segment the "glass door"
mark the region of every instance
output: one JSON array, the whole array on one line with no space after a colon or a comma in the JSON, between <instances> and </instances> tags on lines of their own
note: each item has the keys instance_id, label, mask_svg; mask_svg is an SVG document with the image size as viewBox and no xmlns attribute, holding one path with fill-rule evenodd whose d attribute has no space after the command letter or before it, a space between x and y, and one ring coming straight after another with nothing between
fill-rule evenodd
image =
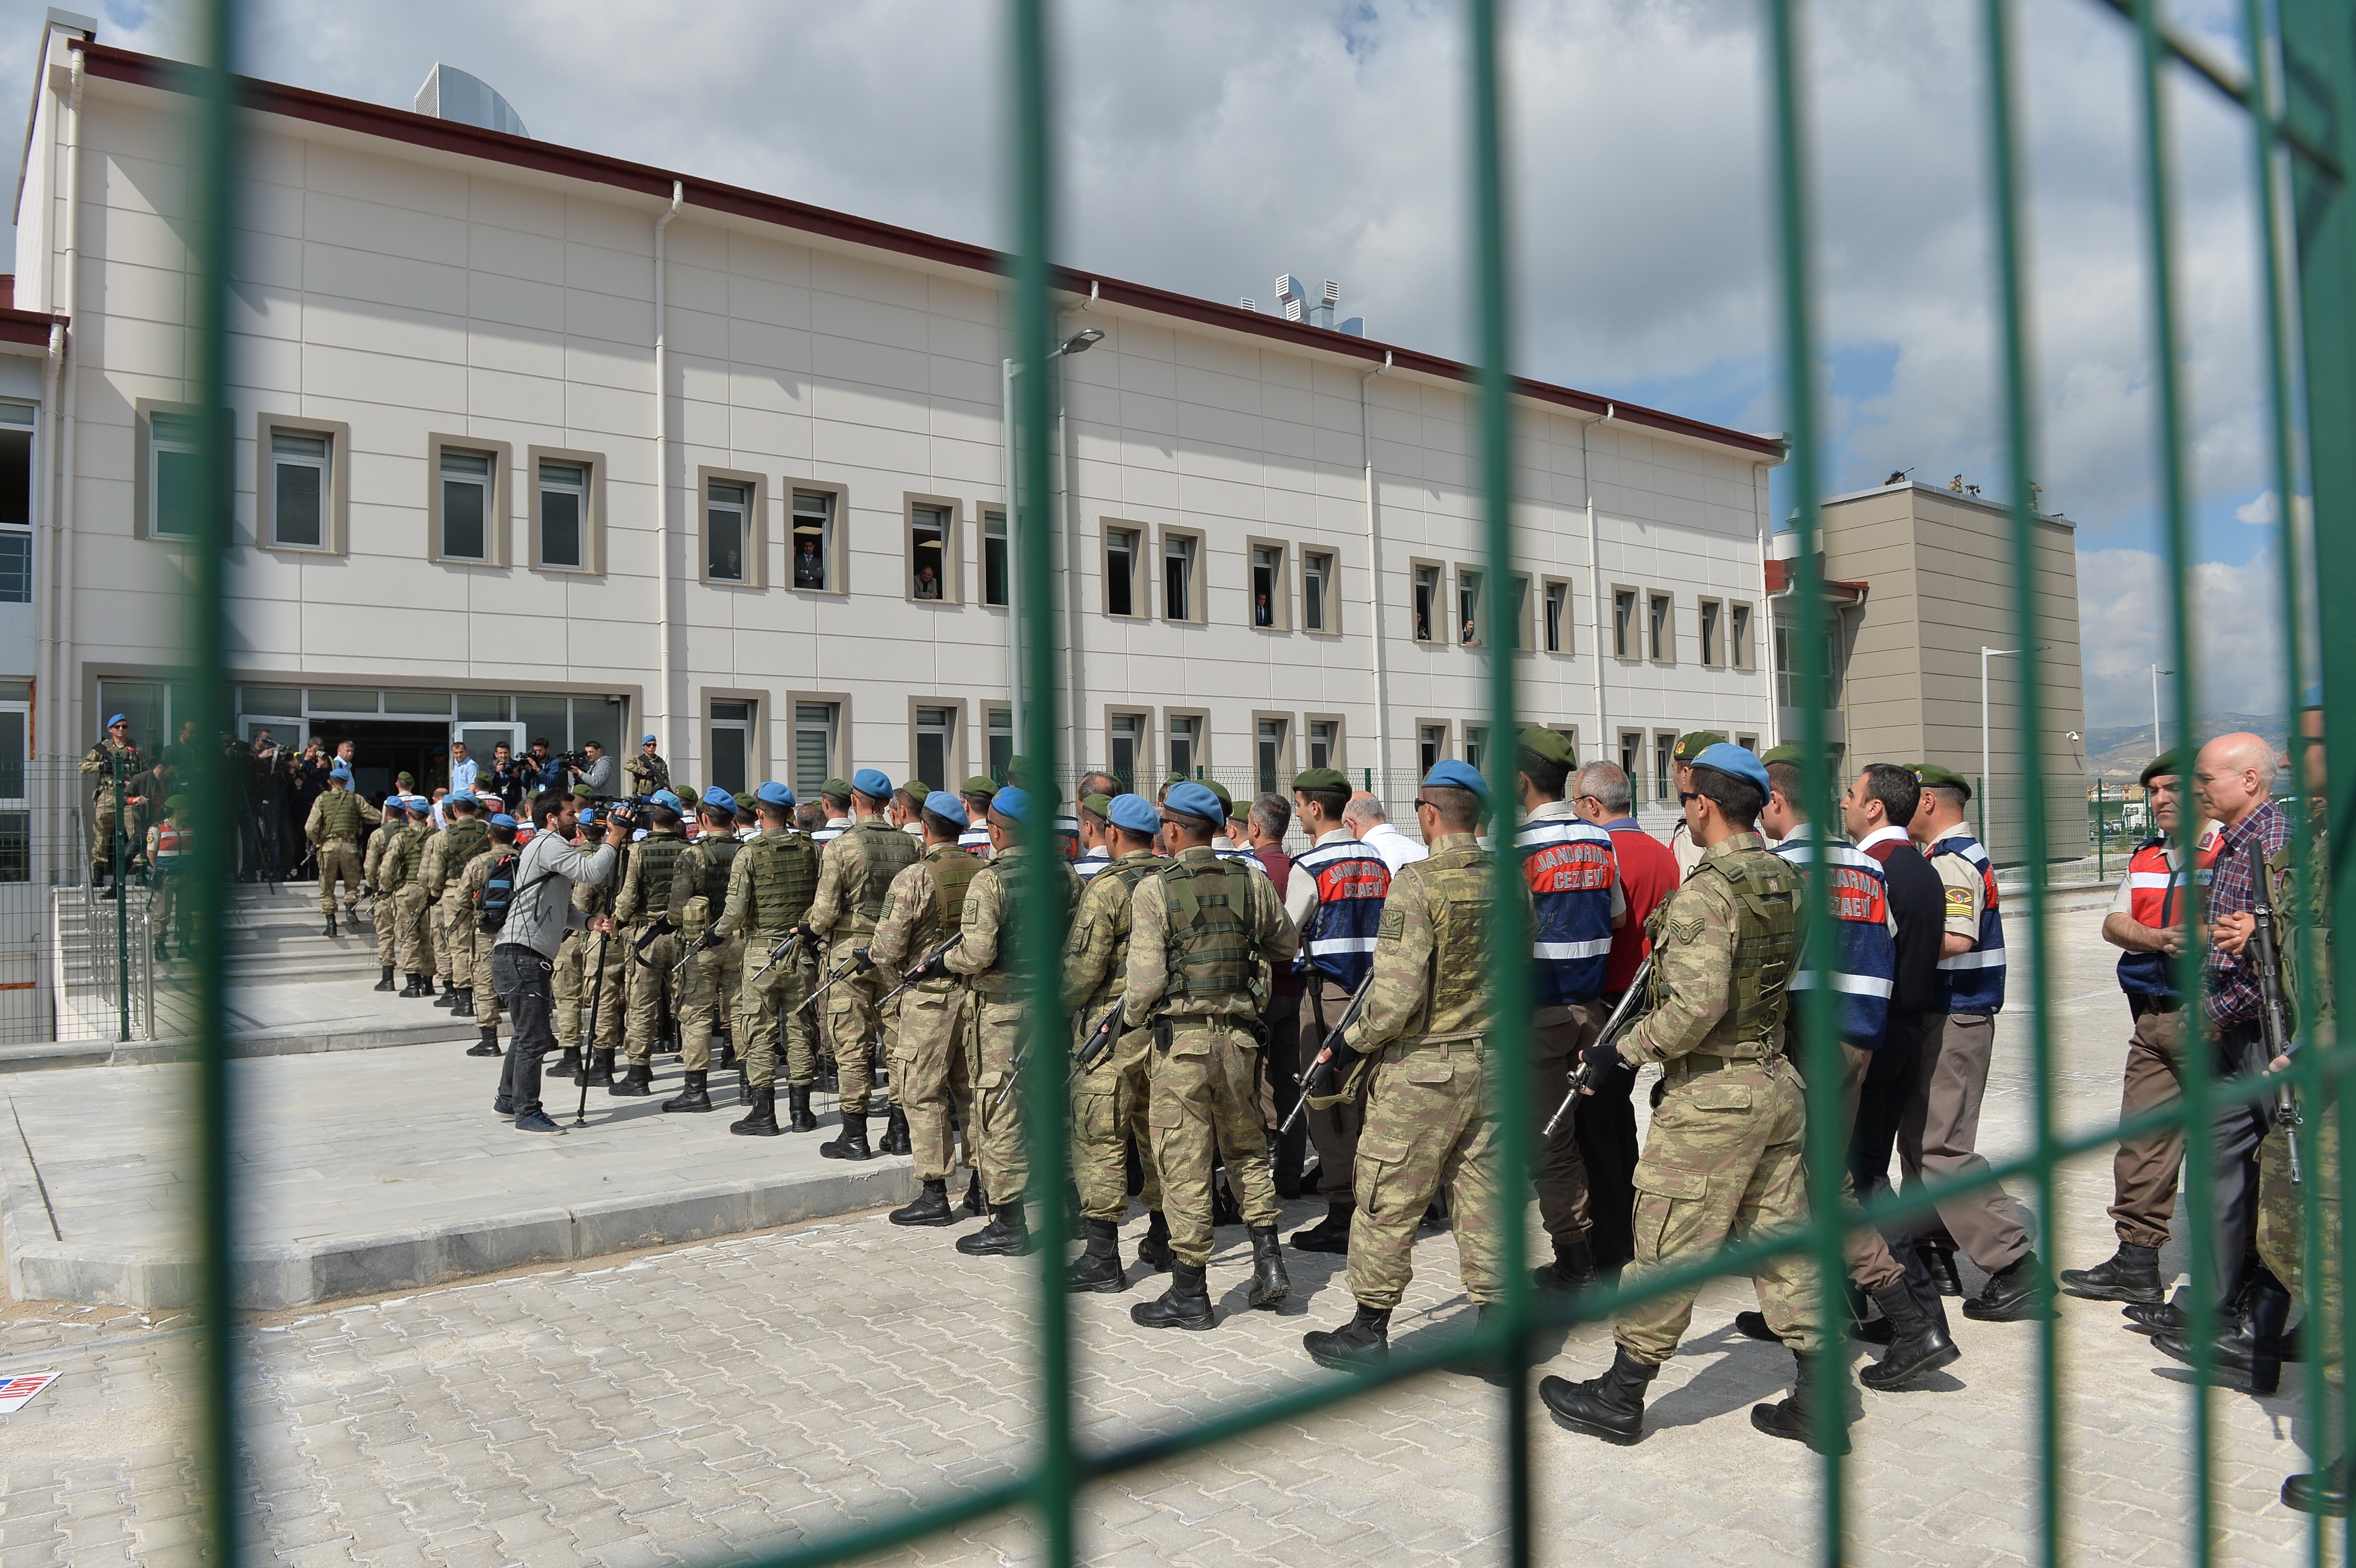
<instances>
[{"instance_id":1,"label":"glass door","mask_svg":"<svg viewBox=\"0 0 2356 1568\"><path fill-rule=\"evenodd\" d=\"M466 746L466 759L477 765L478 772L475 793L479 795L493 787L490 782L498 746L507 744L510 758L522 755L526 750L525 725L519 722L485 721L458 721L451 726L451 741ZM521 802L503 798L502 805L513 814Z\"/></svg>"}]
</instances>

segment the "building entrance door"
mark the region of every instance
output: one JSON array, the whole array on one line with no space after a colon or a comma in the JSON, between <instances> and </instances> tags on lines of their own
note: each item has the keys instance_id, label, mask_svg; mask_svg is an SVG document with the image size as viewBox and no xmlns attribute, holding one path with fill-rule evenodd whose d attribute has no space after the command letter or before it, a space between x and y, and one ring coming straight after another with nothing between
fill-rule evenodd
<instances>
[{"instance_id":1,"label":"building entrance door","mask_svg":"<svg viewBox=\"0 0 2356 1568\"><path fill-rule=\"evenodd\" d=\"M449 741L454 731L447 720L418 722L347 720L321 718L310 720L310 732L330 754L346 740L354 742L355 784L361 794L375 803L390 792L399 773L409 772L417 791L423 795L447 783Z\"/></svg>"},{"instance_id":2,"label":"building entrance door","mask_svg":"<svg viewBox=\"0 0 2356 1568\"><path fill-rule=\"evenodd\" d=\"M526 750L525 725L519 722L461 721L449 726L448 740L466 744L468 757L478 765L483 778L487 780L493 767L497 746L508 744L510 757L522 755ZM510 813L520 813L521 802L509 800L502 803ZM478 780L477 794L488 785Z\"/></svg>"}]
</instances>

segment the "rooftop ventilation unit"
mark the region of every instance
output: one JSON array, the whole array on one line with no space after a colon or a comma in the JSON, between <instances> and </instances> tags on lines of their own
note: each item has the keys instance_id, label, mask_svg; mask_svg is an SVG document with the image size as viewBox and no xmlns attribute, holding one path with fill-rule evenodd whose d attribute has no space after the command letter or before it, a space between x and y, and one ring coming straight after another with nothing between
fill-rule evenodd
<instances>
[{"instance_id":1,"label":"rooftop ventilation unit","mask_svg":"<svg viewBox=\"0 0 2356 1568\"><path fill-rule=\"evenodd\" d=\"M1365 319L1361 315L1337 321L1341 286L1337 280L1323 280L1322 297L1312 303L1301 279L1291 273L1280 274L1276 281L1277 294L1285 319L1362 338L1365 334ZM1245 301L1246 308L1251 308L1251 302Z\"/></svg>"},{"instance_id":2,"label":"rooftop ventilation unit","mask_svg":"<svg viewBox=\"0 0 2356 1568\"><path fill-rule=\"evenodd\" d=\"M500 94L474 75L438 61L416 94L413 107L421 114L521 136L530 134L519 115Z\"/></svg>"}]
</instances>

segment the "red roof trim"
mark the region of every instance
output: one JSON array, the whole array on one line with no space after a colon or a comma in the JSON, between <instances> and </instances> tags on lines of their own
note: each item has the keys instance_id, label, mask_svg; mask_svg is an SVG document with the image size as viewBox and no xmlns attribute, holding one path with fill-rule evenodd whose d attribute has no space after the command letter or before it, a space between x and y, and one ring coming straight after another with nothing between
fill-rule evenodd
<instances>
[{"instance_id":1,"label":"red roof trim","mask_svg":"<svg viewBox=\"0 0 2356 1568\"><path fill-rule=\"evenodd\" d=\"M52 325L64 325L68 319L64 315L0 307L0 342L40 346L47 345Z\"/></svg>"},{"instance_id":2,"label":"red roof trim","mask_svg":"<svg viewBox=\"0 0 2356 1568\"><path fill-rule=\"evenodd\" d=\"M312 91L246 78L239 80L242 101L251 110L667 199L676 180L692 206L955 267L1003 275L1007 259L985 248L600 155ZM1057 286L1084 293L1093 283L1108 302L1380 365L1387 352L1397 367L1462 382L1473 379L1475 371L1457 361L1144 285L1059 268ZM1784 442L1548 383L1517 378L1515 389L1534 400L1716 444L1781 462ZM92 76L163 91L194 91L192 68L159 58L91 42L78 42Z\"/></svg>"},{"instance_id":3,"label":"red roof trim","mask_svg":"<svg viewBox=\"0 0 2356 1568\"><path fill-rule=\"evenodd\" d=\"M1846 603L1858 603L1866 597L1869 585L1867 580L1822 580L1821 585L1827 598ZM1767 591L1770 594L1786 592L1793 584L1789 560L1771 557L1764 563L1764 576Z\"/></svg>"}]
</instances>

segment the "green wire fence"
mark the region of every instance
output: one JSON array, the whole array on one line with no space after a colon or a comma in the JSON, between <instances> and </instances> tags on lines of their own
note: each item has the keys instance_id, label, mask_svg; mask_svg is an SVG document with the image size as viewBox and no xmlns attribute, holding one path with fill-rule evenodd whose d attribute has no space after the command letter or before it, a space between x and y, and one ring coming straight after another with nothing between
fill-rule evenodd
<instances>
[{"instance_id":1,"label":"green wire fence","mask_svg":"<svg viewBox=\"0 0 2356 1568\"><path fill-rule=\"evenodd\" d=\"M2269 456L2279 508L2287 688L2294 714L2319 672L2323 733L2356 735L2356 638L2308 628L2310 607L2356 594L2356 443L2341 434L2356 409L2356 217L2345 175L2356 163L2356 21L2346 0L2243 0L2244 72L2163 27L2151 0L2107 0L2135 36L2162 505L2179 714L2197 713L2190 587L2190 495L2172 261L2168 95L2176 82L2201 83L2241 107L2253 127L2264 283ZM1503 1308L1450 1343L1401 1348L1382 1370L1340 1378L1312 1373L1263 1403L1112 1449L1083 1448L1072 1431L1073 1339L1060 1246L1037 1258L1036 1441L1020 1478L984 1489L948 1489L898 1518L757 1560L772 1568L843 1562L1011 1509L1029 1511L1046 1563L1075 1563L1074 1503L1082 1486L1316 1413L1447 1365L1528 1363L1540 1331L1797 1251L1813 1260L1827 1307L1844 1292L1838 1068L1831 1009L1812 1008L1800 1052L1808 1087L1810 1223L1784 1234L1757 1236L1567 1307L1537 1298L1526 1266L1523 1199L1506 1184ZM206 548L196 550L186 639L200 733L229 728L222 565L231 539L226 327L239 165L237 0L195 5L189 220L194 398L225 417L206 422L200 465ZM203 1255L198 1450L210 1559L234 1568L248 1552L236 1404L238 1341L230 1281L236 1118L226 1076L220 915L229 873L229 782L209 754L200 765L194 961L200 1046L195 1228ZM1824 689L1816 497L1826 487L1818 413L1804 14L1794 0L1762 0L1775 171L1777 309L1798 529L1795 645L1804 689ZM1477 325L1477 474L1492 615L1508 620L1514 537L1511 229L1497 0L1464 0L1472 318ZM2013 4L1980 0L1985 136L1996 211L1994 282L2019 626L2033 624L2032 517L2027 478L2036 463ZM1006 266L1016 357L1036 361L1054 340L1056 215L1054 36L1044 0L1004 0L1008 199L1016 247ZM2274 1084L2192 1074L2180 1104L2091 1136L2059 1137L2053 1122L2047 871L2031 859L2026 919L2008 933L2027 983L2034 1083L2034 1153L1944 1191L2028 1176L2047 1236L2054 1232L2056 1168L2130 1134L2171 1125L2190 1130L2187 1209L2201 1213L2214 1185L2204 1126L2215 1108L2274 1094ZM2296 811L2300 953L2312 993L2356 1008L2356 981L2328 970L2329 928L2356 919L2356 877L2346 865L2356 747L2324 746L2323 812ZM1498 1020L1486 1057L1498 1104L1527 1104L1530 981L1516 858L1499 853L1491 960ZM1053 626L1051 528L1020 529L1026 755L1044 777L1061 777ZM1042 1235L1067 1234L1068 1111L1062 1051L1028 1051L1024 1095ZM1056 978L1066 912L1042 855L1023 880L1019 955L1036 1041L1068 1040ZM2066 1555L2059 1324L2049 1311L2037 1328L2036 1534L2043 1563ZM2211 1356L2214 1303L2194 1290L2191 1559L2211 1562L2215 1544ZM1515 1565L1535 1559L1528 1378L1519 1376L1503 1392L1503 1555ZM1037 374L1017 379L1016 505L1029 517L1050 517L1052 387ZM2340 1086L2351 1066L2326 1028L2309 1028L2297 1073L2312 1126L2332 1116L2344 1146L2356 1134L2356 1111ZM2324 1334L2356 1357L2350 1324L2308 1312L2305 1362L2318 1464L2339 1451L2323 1435L2349 1429L2356 1403L2324 1381ZM2356 1173L2341 1167L2328 1195L2319 1168L2302 1193L2308 1280L2356 1192ZM1834 801L1824 711L1806 708L1801 737L1817 857ZM1841 1563L1852 1499L1839 1457L1824 1458L1820 1559ZM2047 763L2033 666L2017 709L2020 779L2040 777ZM1488 655L1490 734L1516 729L1513 658ZM1506 1170L1528 1169L1535 1136L1525 1116L1505 1115L1498 1130ZM1867 1221L1925 1212L1937 1189L1869 1203ZM1486 759L1495 799L1514 799L1514 752L1497 744ZM2043 792L2019 789L2027 843L2046 843ZM1832 1386L1847 1363L1823 1356L1819 1421L1846 1420ZM2308 796L2309 735L2294 724L2292 788ZM2192 1277L2208 1278L2207 1230L2192 1226ZM2188 944L2180 988L2198 995L2201 965ZM2308 1541L2312 1562L2326 1560L2327 1523L2318 1516ZM1812 929L1830 915L1812 899Z\"/></svg>"}]
</instances>

